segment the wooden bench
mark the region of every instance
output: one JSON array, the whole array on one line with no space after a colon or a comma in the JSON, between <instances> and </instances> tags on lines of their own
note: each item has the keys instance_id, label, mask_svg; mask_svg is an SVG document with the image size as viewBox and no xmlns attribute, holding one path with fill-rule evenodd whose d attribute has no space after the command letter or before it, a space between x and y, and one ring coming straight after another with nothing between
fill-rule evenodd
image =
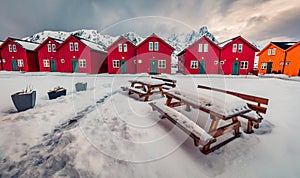
<instances>
[{"instance_id":1,"label":"wooden bench","mask_svg":"<svg viewBox=\"0 0 300 178\"><path fill-rule=\"evenodd\" d=\"M261 106L264 105L268 105L269 99L241 93L225 90L219 89L201 85L198 85L198 88L215 91L224 93L238 97L247 101L249 101L247 103L248 107L253 111L240 115L240 116L248 120L247 127L247 129L243 132L248 133L253 133L253 127L255 128L259 128L259 124L263 119L262 115L260 114L266 114L267 109L266 106Z\"/></svg>"},{"instance_id":2,"label":"wooden bench","mask_svg":"<svg viewBox=\"0 0 300 178\"><path fill-rule=\"evenodd\" d=\"M149 104L152 108L153 111L158 111L161 115L161 119L162 119L166 118L183 131L191 137L194 141L194 145L197 147L201 145L203 149L204 148L209 145L217 141L216 140L215 138L209 134L202 128L194 122L179 112L174 109L167 106L161 103L149 103ZM208 153L206 150L202 149L203 152L207 154Z\"/></svg>"},{"instance_id":3,"label":"wooden bench","mask_svg":"<svg viewBox=\"0 0 300 178\"><path fill-rule=\"evenodd\" d=\"M175 88L176 86L176 82L178 81L170 79L161 77L153 76L151 76L151 78L164 81L165 82L163 86L163 89L168 90L172 88Z\"/></svg>"}]
</instances>

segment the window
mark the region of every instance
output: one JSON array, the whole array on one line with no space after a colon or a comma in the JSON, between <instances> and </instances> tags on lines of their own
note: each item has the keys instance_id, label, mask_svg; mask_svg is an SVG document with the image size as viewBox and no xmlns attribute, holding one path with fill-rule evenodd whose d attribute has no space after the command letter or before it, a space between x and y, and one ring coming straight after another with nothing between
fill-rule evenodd
<instances>
[{"instance_id":1,"label":"window","mask_svg":"<svg viewBox=\"0 0 300 178\"><path fill-rule=\"evenodd\" d=\"M48 59L44 59L43 62L44 67L50 67L50 61Z\"/></svg>"},{"instance_id":2,"label":"window","mask_svg":"<svg viewBox=\"0 0 300 178\"><path fill-rule=\"evenodd\" d=\"M194 60L190 62L192 63L191 64L190 68L193 69L197 69L198 67L198 61Z\"/></svg>"},{"instance_id":3,"label":"window","mask_svg":"<svg viewBox=\"0 0 300 178\"><path fill-rule=\"evenodd\" d=\"M203 44L199 44L198 48L198 52L202 52L202 48Z\"/></svg>"},{"instance_id":4,"label":"window","mask_svg":"<svg viewBox=\"0 0 300 178\"><path fill-rule=\"evenodd\" d=\"M240 69L248 69L248 61L241 61L241 64Z\"/></svg>"},{"instance_id":5,"label":"window","mask_svg":"<svg viewBox=\"0 0 300 178\"><path fill-rule=\"evenodd\" d=\"M220 62L217 60L215 60L214 63L216 65Z\"/></svg>"},{"instance_id":6,"label":"window","mask_svg":"<svg viewBox=\"0 0 300 178\"><path fill-rule=\"evenodd\" d=\"M166 67L166 60L158 60L158 68L160 68L165 69Z\"/></svg>"},{"instance_id":7,"label":"window","mask_svg":"<svg viewBox=\"0 0 300 178\"><path fill-rule=\"evenodd\" d=\"M52 44L52 51L55 52L56 52L56 45L54 44Z\"/></svg>"},{"instance_id":8,"label":"window","mask_svg":"<svg viewBox=\"0 0 300 178\"><path fill-rule=\"evenodd\" d=\"M75 43L74 44L75 51L79 51L79 47L77 42Z\"/></svg>"},{"instance_id":9,"label":"window","mask_svg":"<svg viewBox=\"0 0 300 178\"><path fill-rule=\"evenodd\" d=\"M290 66L290 62L286 62L286 66Z\"/></svg>"},{"instance_id":10,"label":"window","mask_svg":"<svg viewBox=\"0 0 300 178\"><path fill-rule=\"evenodd\" d=\"M51 44L49 44L47 45L48 49L48 52L51 52Z\"/></svg>"},{"instance_id":11,"label":"window","mask_svg":"<svg viewBox=\"0 0 300 178\"><path fill-rule=\"evenodd\" d=\"M204 44L204 49L203 50L204 52L208 52L208 44Z\"/></svg>"},{"instance_id":12,"label":"window","mask_svg":"<svg viewBox=\"0 0 300 178\"><path fill-rule=\"evenodd\" d=\"M283 66L284 64L283 60L281 63L280 61L280 66Z\"/></svg>"},{"instance_id":13,"label":"window","mask_svg":"<svg viewBox=\"0 0 300 178\"><path fill-rule=\"evenodd\" d=\"M232 52L234 52L234 54L237 50L237 44L233 44L233 47Z\"/></svg>"},{"instance_id":14,"label":"window","mask_svg":"<svg viewBox=\"0 0 300 178\"><path fill-rule=\"evenodd\" d=\"M17 61L18 65L18 67L24 67L24 64L22 59L18 59Z\"/></svg>"},{"instance_id":15,"label":"window","mask_svg":"<svg viewBox=\"0 0 300 178\"><path fill-rule=\"evenodd\" d=\"M160 43L156 42L154 44L154 50L157 51L159 50L159 44Z\"/></svg>"},{"instance_id":16,"label":"window","mask_svg":"<svg viewBox=\"0 0 300 178\"><path fill-rule=\"evenodd\" d=\"M9 51L10 52L12 52L12 45L8 45Z\"/></svg>"},{"instance_id":17,"label":"window","mask_svg":"<svg viewBox=\"0 0 300 178\"><path fill-rule=\"evenodd\" d=\"M123 49L124 47L123 51L126 52L127 52L127 44L123 44Z\"/></svg>"},{"instance_id":18,"label":"window","mask_svg":"<svg viewBox=\"0 0 300 178\"><path fill-rule=\"evenodd\" d=\"M268 56L270 56L272 51L272 49L268 49Z\"/></svg>"},{"instance_id":19,"label":"window","mask_svg":"<svg viewBox=\"0 0 300 178\"><path fill-rule=\"evenodd\" d=\"M119 68L119 60L114 60L112 61L113 63L113 68Z\"/></svg>"},{"instance_id":20,"label":"window","mask_svg":"<svg viewBox=\"0 0 300 178\"><path fill-rule=\"evenodd\" d=\"M220 61L220 64L223 65L224 65L225 61Z\"/></svg>"},{"instance_id":21,"label":"window","mask_svg":"<svg viewBox=\"0 0 300 178\"><path fill-rule=\"evenodd\" d=\"M275 55L276 53L276 48L273 48L272 51L272 55Z\"/></svg>"},{"instance_id":22,"label":"window","mask_svg":"<svg viewBox=\"0 0 300 178\"><path fill-rule=\"evenodd\" d=\"M86 68L86 60L84 59L80 59L79 62L79 67L82 68Z\"/></svg>"},{"instance_id":23,"label":"window","mask_svg":"<svg viewBox=\"0 0 300 178\"><path fill-rule=\"evenodd\" d=\"M239 44L238 47L238 52L241 53L243 48L243 44Z\"/></svg>"},{"instance_id":24,"label":"window","mask_svg":"<svg viewBox=\"0 0 300 178\"><path fill-rule=\"evenodd\" d=\"M149 51L153 51L153 42L149 42Z\"/></svg>"},{"instance_id":25,"label":"window","mask_svg":"<svg viewBox=\"0 0 300 178\"><path fill-rule=\"evenodd\" d=\"M262 62L261 67L262 70L266 69L267 65L267 63L263 63Z\"/></svg>"},{"instance_id":26,"label":"window","mask_svg":"<svg viewBox=\"0 0 300 178\"><path fill-rule=\"evenodd\" d=\"M74 51L73 43L71 42L69 43L70 51Z\"/></svg>"},{"instance_id":27,"label":"window","mask_svg":"<svg viewBox=\"0 0 300 178\"><path fill-rule=\"evenodd\" d=\"M13 52L17 52L16 45L13 45Z\"/></svg>"},{"instance_id":28,"label":"window","mask_svg":"<svg viewBox=\"0 0 300 178\"><path fill-rule=\"evenodd\" d=\"M122 52L122 44L119 44L118 47L118 51L121 52Z\"/></svg>"},{"instance_id":29,"label":"window","mask_svg":"<svg viewBox=\"0 0 300 178\"><path fill-rule=\"evenodd\" d=\"M65 60L63 59L61 59L61 63L65 63Z\"/></svg>"},{"instance_id":30,"label":"window","mask_svg":"<svg viewBox=\"0 0 300 178\"><path fill-rule=\"evenodd\" d=\"M141 58L140 60L139 58L138 63L141 64L142 62Z\"/></svg>"}]
</instances>

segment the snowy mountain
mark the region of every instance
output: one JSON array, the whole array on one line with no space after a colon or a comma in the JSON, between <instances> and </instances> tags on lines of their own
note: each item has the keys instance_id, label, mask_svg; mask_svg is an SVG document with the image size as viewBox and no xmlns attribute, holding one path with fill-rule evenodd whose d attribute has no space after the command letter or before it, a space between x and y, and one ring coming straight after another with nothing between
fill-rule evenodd
<instances>
[{"instance_id":1,"label":"snowy mountain","mask_svg":"<svg viewBox=\"0 0 300 178\"><path fill-rule=\"evenodd\" d=\"M56 31L45 31L37 33L29 37L23 38L23 40L34 42L41 43L48 37L56 38L57 39L64 40L71 34L98 44L104 49L115 41L119 36L113 36L105 34L102 34L96 30L89 30L83 29L81 30L77 30L72 32ZM172 34L170 36L163 38L167 42L176 49L172 56L173 56L172 61L173 65L177 63L177 58L176 54L177 54L203 36L207 37L217 44L218 42L214 36L214 35L209 32L206 26L202 26L198 31L192 31L188 33ZM134 44L136 45L143 41L147 37L143 37L133 32L129 32L122 35Z\"/></svg>"}]
</instances>

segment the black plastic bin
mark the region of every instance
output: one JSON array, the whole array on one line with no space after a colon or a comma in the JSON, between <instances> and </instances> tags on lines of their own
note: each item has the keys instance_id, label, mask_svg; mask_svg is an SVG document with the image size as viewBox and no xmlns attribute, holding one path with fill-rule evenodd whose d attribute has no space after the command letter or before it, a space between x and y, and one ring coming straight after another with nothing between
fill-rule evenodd
<instances>
[{"instance_id":1,"label":"black plastic bin","mask_svg":"<svg viewBox=\"0 0 300 178\"><path fill-rule=\"evenodd\" d=\"M34 107L36 102L36 91L33 91L29 92L18 92L12 95L11 96L13 102L18 112L24 111L28 109L30 109Z\"/></svg>"},{"instance_id":2,"label":"black plastic bin","mask_svg":"<svg viewBox=\"0 0 300 178\"><path fill-rule=\"evenodd\" d=\"M48 93L49 98L50 100L55 99L61 96L65 96L66 94L66 89L64 88L57 88L59 89L55 89L49 92Z\"/></svg>"}]
</instances>

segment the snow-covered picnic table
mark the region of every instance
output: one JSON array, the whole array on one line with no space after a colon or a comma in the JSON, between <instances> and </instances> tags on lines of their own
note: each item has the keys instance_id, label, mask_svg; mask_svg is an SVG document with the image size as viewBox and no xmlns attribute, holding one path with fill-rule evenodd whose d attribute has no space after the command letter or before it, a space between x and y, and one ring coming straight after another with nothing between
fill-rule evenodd
<instances>
[{"instance_id":1,"label":"snow-covered picnic table","mask_svg":"<svg viewBox=\"0 0 300 178\"><path fill-rule=\"evenodd\" d=\"M127 93L130 95L134 93L138 94L140 98L145 98L144 101L148 101L149 97L150 96L155 93L158 92L160 92L163 97L163 91L162 87L165 83L161 81L152 79L150 78L143 78L145 79L141 79L129 80L129 81L131 84L129 88L128 89L129 92Z\"/></svg>"}]
</instances>

